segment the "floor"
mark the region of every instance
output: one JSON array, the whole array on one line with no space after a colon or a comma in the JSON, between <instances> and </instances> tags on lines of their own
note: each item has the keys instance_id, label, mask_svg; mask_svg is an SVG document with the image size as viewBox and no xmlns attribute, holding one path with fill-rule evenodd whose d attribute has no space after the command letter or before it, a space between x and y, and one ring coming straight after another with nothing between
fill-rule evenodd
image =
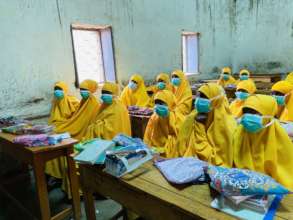
<instances>
[{"instance_id":1,"label":"floor","mask_svg":"<svg viewBox=\"0 0 293 220\"><path fill-rule=\"evenodd\" d=\"M36 199L36 193L34 185L34 180L33 176L30 172L26 177L21 177L20 180L6 187L12 195L14 195L21 204L24 205L25 209L20 208L11 201L12 200L0 190L0 220L24 220L39 219L34 216L38 216L38 207ZM98 220L105 220L110 219L121 210L122 207L117 203L109 199L103 200L96 200L96 214ZM49 194L51 211L53 214L61 210L70 205L66 198L65 194L58 188L53 190ZM84 206L83 201L81 205L82 211L82 220L86 218L84 211Z\"/></svg>"}]
</instances>

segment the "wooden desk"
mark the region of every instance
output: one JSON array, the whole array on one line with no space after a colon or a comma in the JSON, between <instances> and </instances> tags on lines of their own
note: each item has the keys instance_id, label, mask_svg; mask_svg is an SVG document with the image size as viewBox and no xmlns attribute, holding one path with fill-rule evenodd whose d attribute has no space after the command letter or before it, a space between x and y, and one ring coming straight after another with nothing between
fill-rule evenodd
<instances>
[{"instance_id":1,"label":"wooden desk","mask_svg":"<svg viewBox=\"0 0 293 220\"><path fill-rule=\"evenodd\" d=\"M95 219L95 215L94 202L92 193L97 192L105 196L109 196L113 199L120 203L126 208L133 211L145 219L153 219L157 220L162 219L208 219L227 220L235 218L224 213L211 208L210 204L213 199L210 194L210 190L208 184L198 185L193 185L180 189L174 187L167 182L157 169L153 166L151 162L147 163L132 173L127 175L120 180L103 172L101 168L87 165L80 165L81 175L81 182L83 189L87 219L91 220ZM293 219L293 194L283 199L276 215L275 219Z\"/></svg>"},{"instance_id":2,"label":"wooden desk","mask_svg":"<svg viewBox=\"0 0 293 220\"><path fill-rule=\"evenodd\" d=\"M2 148L3 152L7 153L16 159L21 161L32 166L34 172L36 183L36 187L40 209L41 219L46 220L52 219L53 220L57 220L62 219L71 214L72 210L71 208L66 209L55 216L51 218L48 196L47 185L45 175L45 165L47 161L63 156L67 157L68 169L68 174L71 185L71 191L72 195L73 205L74 218L78 220L81 214L80 209L80 201L79 194L78 177L77 179L75 164L73 160L70 156L73 152L73 146L77 141L73 139L68 139L57 145L52 146L36 147L27 147L17 144L15 144L11 141L17 136L9 134L0 133L0 144Z\"/></svg>"},{"instance_id":3,"label":"wooden desk","mask_svg":"<svg viewBox=\"0 0 293 220\"><path fill-rule=\"evenodd\" d=\"M151 116L129 115L130 116L131 124L132 133L132 137L141 138L143 141L145 131L149 120Z\"/></svg>"}]
</instances>

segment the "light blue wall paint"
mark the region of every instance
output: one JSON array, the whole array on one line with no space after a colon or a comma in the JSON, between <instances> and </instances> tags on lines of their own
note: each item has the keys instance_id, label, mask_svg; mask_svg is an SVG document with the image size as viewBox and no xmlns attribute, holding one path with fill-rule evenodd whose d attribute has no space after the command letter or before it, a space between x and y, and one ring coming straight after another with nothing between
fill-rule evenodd
<instances>
[{"instance_id":1,"label":"light blue wall paint","mask_svg":"<svg viewBox=\"0 0 293 220\"><path fill-rule=\"evenodd\" d=\"M148 80L154 79L156 74L163 71L168 72L181 67L181 30L200 32L200 68L201 74L196 78L206 78L217 77L214 73L218 68L227 65L231 65L236 72L242 67L247 67L256 72L264 72L271 73L280 71L284 72L293 69L293 1L289 0L146 0L8 0L0 1L1 50L0 55L1 74L0 95L0 114L9 113L22 115L48 113L52 86L58 80L63 80L70 84L72 92L75 92L74 85L74 70L70 30L70 24L74 22L89 24L107 24L112 26L115 50L116 67L119 80L126 81L132 73L139 72ZM33 103L37 99L43 99L38 103Z\"/></svg>"}]
</instances>

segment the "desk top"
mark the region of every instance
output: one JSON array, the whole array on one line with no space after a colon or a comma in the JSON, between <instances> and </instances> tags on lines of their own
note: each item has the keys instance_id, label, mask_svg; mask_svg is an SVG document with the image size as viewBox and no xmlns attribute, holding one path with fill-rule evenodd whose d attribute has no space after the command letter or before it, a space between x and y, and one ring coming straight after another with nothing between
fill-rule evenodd
<instances>
[{"instance_id":1,"label":"desk top","mask_svg":"<svg viewBox=\"0 0 293 220\"><path fill-rule=\"evenodd\" d=\"M53 150L66 148L73 145L77 143L77 140L71 138L63 140L60 144L49 146L31 147L24 147L23 145L17 144L12 144L18 147L24 148L29 151L33 153L37 153L49 151L53 151ZM10 134L6 133L0 132L0 142L6 141L9 142L13 143L13 140L17 135Z\"/></svg>"},{"instance_id":2,"label":"desk top","mask_svg":"<svg viewBox=\"0 0 293 220\"><path fill-rule=\"evenodd\" d=\"M213 199L211 195L210 190L208 184L198 185L192 185L184 187L178 188L171 185L153 165L152 162L148 162L133 172L124 176L124 177L119 180L124 184L128 184L128 187L141 190L145 193L150 194L156 197L181 209L186 212L192 213L205 219L236 219L222 212L220 212L210 207L210 204ZM293 195L287 195L282 201L276 214L275 219L293 219ZM98 169L100 173L104 173L103 176L109 175Z\"/></svg>"}]
</instances>

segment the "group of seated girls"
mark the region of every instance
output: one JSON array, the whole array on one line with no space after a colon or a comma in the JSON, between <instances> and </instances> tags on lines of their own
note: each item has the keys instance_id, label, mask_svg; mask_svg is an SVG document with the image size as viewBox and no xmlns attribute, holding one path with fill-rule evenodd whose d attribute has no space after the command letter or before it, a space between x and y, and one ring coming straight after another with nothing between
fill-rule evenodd
<instances>
[{"instance_id":1,"label":"group of seated girls","mask_svg":"<svg viewBox=\"0 0 293 220\"><path fill-rule=\"evenodd\" d=\"M102 86L100 100L94 95L98 88L97 82L90 80L85 80L80 85L81 101L74 97L68 95L68 88L63 82L56 83L54 89L55 98L54 99L49 122L55 126L56 132L68 132L79 141L100 138L110 140L116 135L120 133L131 135L131 127L127 107L136 106L153 108L154 112L149 121L144 136L144 142L149 146L155 149L167 158L192 156L219 166L244 168L268 174L285 186L293 191L293 174L291 170L293 166L293 144L285 130L280 126L280 121L288 122L293 121L293 73L289 74L286 79L273 85L271 96L267 95L255 94L256 88L248 70L241 70L238 82L233 78L231 69L226 67L222 71L220 78L217 83L210 83L204 84L198 89L196 99L192 103L192 92L189 82L182 71L178 70L172 72L171 79L167 73L160 73L156 79L156 84L147 88L142 77L136 74L131 77L128 84L120 94L118 84L107 82ZM63 189L67 190L68 185L65 176L66 163L63 157L49 162L46 168L47 174L57 178L63 178ZM230 105L223 88L232 83L236 87L236 98Z\"/></svg>"}]
</instances>

